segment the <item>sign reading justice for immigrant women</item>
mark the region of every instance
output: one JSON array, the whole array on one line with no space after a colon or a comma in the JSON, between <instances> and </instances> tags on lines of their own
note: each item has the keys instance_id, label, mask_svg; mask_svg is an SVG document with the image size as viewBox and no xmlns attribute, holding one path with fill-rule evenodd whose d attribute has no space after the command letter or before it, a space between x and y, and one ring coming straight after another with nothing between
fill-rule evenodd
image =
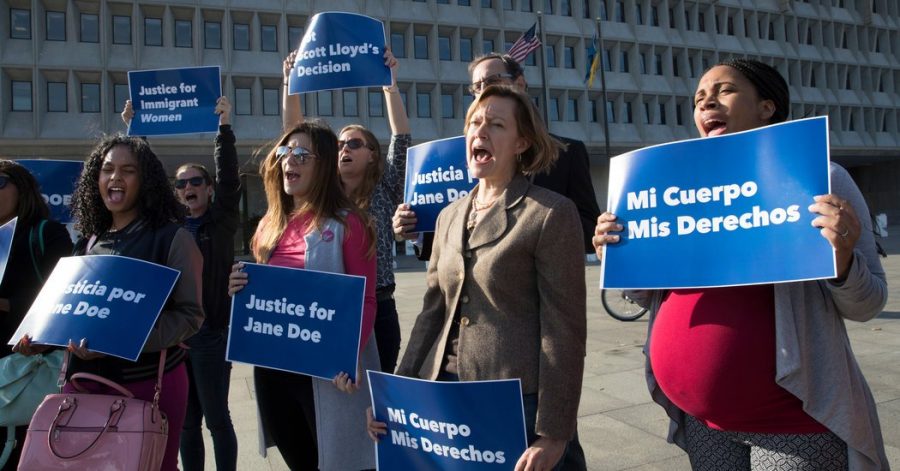
<instances>
[{"instance_id":1,"label":"sign reading justice for immigrant women","mask_svg":"<svg viewBox=\"0 0 900 471\"><path fill-rule=\"evenodd\" d=\"M434 232L438 213L453 201L467 196L478 181L469 175L466 159L465 136L461 136L423 143L409 148L406 166L406 179L404 193L404 202L408 203L416 213L417 222L414 232Z\"/></svg>"},{"instance_id":2,"label":"sign reading justice for immigrant women","mask_svg":"<svg viewBox=\"0 0 900 471\"><path fill-rule=\"evenodd\" d=\"M315 15L310 19L298 49L294 67L289 80L289 93L293 94L324 90L376 86L386 86L391 84L391 73L389 68L384 65L385 44L383 23L376 19L358 14L339 12L324 12Z\"/></svg>"},{"instance_id":3,"label":"sign reading justice for immigrant women","mask_svg":"<svg viewBox=\"0 0 900 471\"><path fill-rule=\"evenodd\" d=\"M128 71L130 95L134 111L134 116L129 125L128 134L141 136L214 132L218 130L218 117L215 113L216 102L221 95L220 70L218 66L134 71Z\"/></svg>"},{"instance_id":4,"label":"sign reading justice for immigrant women","mask_svg":"<svg viewBox=\"0 0 900 471\"><path fill-rule=\"evenodd\" d=\"M830 193L828 127L826 116L782 123L733 134L683 141L641 149L610 159L608 210L617 216L623 227L620 242L606 245L604 249L601 286L608 288L641 289L709 287L786 282L836 277L834 250L811 222L818 215L807 211L815 196Z\"/></svg>"},{"instance_id":5,"label":"sign reading justice for immigrant women","mask_svg":"<svg viewBox=\"0 0 900 471\"><path fill-rule=\"evenodd\" d=\"M465 382L435 382L392 375L369 370L368 376L375 420L387 423L387 434L381 437L376 447L378 470L506 471L515 469L517 461L527 446L523 401L519 379Z\"/></svg>"},{"instance_id":6,"label":"sign reading justice for immigrant women","mask_svg":"<svg viewBox=\"0 0 900 471\"><path fill-rule=\"evenodd\" d=\"M86 338L88 349L133 361L137 359L152 329L180 274L177 270L141 260L112 255L91 255L61 258L9 343L14 344L28 333L37 344L64 346L72 339L76 344Z\"/></svg>"},{"instance_id":7,"label":"sign reading justice for immigrant women","mask_svg":"<svg viewBox=\"0 0 900 471\"><path fill-rule=\"evenodd\" d=\"M245 263L243 270L248 276L248 284L233 296L227 355L228 360L314 376L329 380L343 371L356 380L366 277L256 264Z\"/></svg>"}]
</instances>

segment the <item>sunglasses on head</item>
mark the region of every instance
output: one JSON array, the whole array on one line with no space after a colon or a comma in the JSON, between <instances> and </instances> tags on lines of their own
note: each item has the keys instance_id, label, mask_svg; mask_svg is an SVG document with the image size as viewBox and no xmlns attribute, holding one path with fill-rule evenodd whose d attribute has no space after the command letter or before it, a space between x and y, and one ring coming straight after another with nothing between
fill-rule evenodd
<instances>
[{"instance_id":1,"label":"sunglasses on head","mask_svg":"<svg viewBox=\"0 0 900 471\"><path fill-rule=\"evenodd\" d=\"M499 73L484 78L483 80L472 83L468 89L469 93L474 96L476 96L482 92L487 86L503 83L507 80L511 81L515 79L514 75L506 73Z\"/></svg>"},{"instance_id":2,"label":"sunglasses on head","mask_svg":"<svg viewBox=\"0 0 900 471\"><path fill-rule=\"evenodd\" d=\"M202 185L206 180L201 176L192 177L187 179L176 179L174 186L178 189L182 189L186 188L188 184L196 187Z\"/></svg>"},{"instance_id":3,"label":"sunglasses on head","mask_svg":"<svg viewBox=\"0 0 900 471\"><path fill-rule=\"evenodd\" d=\"M317 158L317 155L304 148L300 147L278 146L275 153L277 158L281 159L287 157L291 157L298 165L303 165L310 159Z\"/></svg>"},{"instance_id":4,"label":"sunglasses on head","mask_svg":"<svg viewBox=\"0 0 900 471\"><path fill-rule=\"evenodd\" d=\"M364 141L363 139L357 138L353 138L345 141L343 140L337 140L338 150L342 150L345 145L352 150L358 149L362 147L369 147Z\"/></svg>"},{"instance_id":5,"label":"sunglasses on head","mask_svg":"<svg viewBox=\"0 0 900 471\"><path fill-rule=\"evenodd\" d=\"M0 175L0 189L1 189L5 188L10 181L10 177L6 175Z\"/></svg>"}]
</instances>

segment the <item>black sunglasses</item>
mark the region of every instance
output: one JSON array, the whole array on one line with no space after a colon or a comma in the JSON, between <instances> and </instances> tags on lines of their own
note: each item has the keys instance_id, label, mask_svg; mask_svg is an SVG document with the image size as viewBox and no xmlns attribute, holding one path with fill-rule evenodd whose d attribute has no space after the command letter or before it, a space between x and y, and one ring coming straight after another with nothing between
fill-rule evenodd
<instances>
[{"instance_id":1,"label":"black sunglasses","mask_svg":"<svg viewBox=\"0 0 900 471\"><path fill-rule=\"evenodd\" d=\"M0 189L2 189L6 187L6 186L10 181L10 177L6 175L0 175Z\"/></svg>"},{"instance_id":2,"label":"black sunglasses","mask_svg":"<svg viewBox=\"0 0 900 471\"><path fill-rule=\"evenodd\" d=\"M279 159L289 156L299 165L303 165L310 159L319 157L303 147L278 146L276 149L275 154Z\"/></svg>"},{"instance_id":3,"label":"black sunglasses","mask_svg":"<svg viewBox=\"0 0 900 471\"><path fill-rule=\"evenodd\" d=\"M484 78L483 80L472 83L468 88L469 93L474 96L478 95L488 86L502 83L506 80L512 81L516 78L514 75L506 73L499 73Z\"/></svg>"},{"instance_id":4,"label":"black sunglasses","mask_svg":"<svg viewBox=\"0 0 900 471\"><path fill-rule=\"evenodd\" d=\"M345 141L343 140L337 140L338 150L342 150L346 144L351 150L355 150L364 147L371 148L365 143L363 139L357 138L353 138Z\"/></svg>"},{"instance_id":5,"label":"black sunglasses","mask_svg":"<svg viewBox=\"0 0 900 471\"><path fill-rule=\"evenodd\" d=\"M193 177L186 179L176 179L174 184L175 188L180 189L184 189L189 184L196 187L202 185L205 181L204 177L200 176Z\"/></svg>"}]
</instances>

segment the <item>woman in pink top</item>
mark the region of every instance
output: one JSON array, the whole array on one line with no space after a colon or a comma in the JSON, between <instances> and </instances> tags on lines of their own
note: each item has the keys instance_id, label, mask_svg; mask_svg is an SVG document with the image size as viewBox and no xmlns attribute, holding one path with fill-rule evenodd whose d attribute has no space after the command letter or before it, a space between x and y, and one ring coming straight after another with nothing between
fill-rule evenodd
<instances>
[{"instance_id":1,"label":"woman in pink top","mask_svg":"<svg viewBox=\"0 0 900 471\"><path fill-rule=\"evenodd\" d=\"M665 408L672 422L668 439L686 450L694 470L888 470L874 399L849 347L844 319L866 321L879 313L887 300L885 276L876 253L867 209L859 190L842 167L830 164L831 194L816 196L809 206L813 224L834 249L838 275L835 279L737 287L635 291L631 297L651 311L647 347L647 378L652 398ZM789 87L777 70L756 60L738 59L718 64L703 75L695 93L694 122L702 138L738 132L785 121L790 110ZM593 240L599 257L605 244L618 243L623 226L612 213L600 215Z\"/></svg>"},{"instance_id":2,"label":"woman in pink top","mask_svg":"<svg viewBox=\"0 0 900 471\"><path fill-rule=\"evenodd\" d=\"M299 124L282 136L259 166L269 207L253 238L252 251L257 263L343 273L367 277L360 349L362 369L378 369L378 355L371 335L375 318L375 280L374 235L368 220L343 194L337 172L338 144L336 135L323 123L307 121ZM261 451L275 444L291 469L354 470L374 468L374 451L366 436L365 422L360 420L367 405L367 395L339 393L337 389L351 393L362 385L350 383L347 374L342 373L335 377L332 384L304 375L256 367L254 373L257 401L262 433ZM247 274L241 271L242 264L238 263L229 277L229 293L233 294L248 284ZM364 381L364 375L357 374L358 381Z\"/></svg>"}]
</instances>

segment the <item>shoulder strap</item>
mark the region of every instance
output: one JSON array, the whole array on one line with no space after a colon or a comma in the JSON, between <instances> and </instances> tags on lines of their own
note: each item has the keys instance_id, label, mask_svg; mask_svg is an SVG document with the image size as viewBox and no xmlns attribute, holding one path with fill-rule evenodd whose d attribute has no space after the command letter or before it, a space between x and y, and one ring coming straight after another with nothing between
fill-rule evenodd
<instances>
[{"instance_id":1,"label":"shoulder strap","mask_svg":"<svg viewBox=\"0 0 900 471\"><path fill-rule=\"evenodd\" d=\"M37 236L35 236L35 229L33 225L29 231L29 244L31 249L30 252L32 262L35 273L39 281L43 284L44 278L40 270L38 263L38 257L42 258L45 252L43 229L47 222L44 218L37 227ZM38 256L37 253L38 249L40 251Z\"/></svg>"}]
</instances>

